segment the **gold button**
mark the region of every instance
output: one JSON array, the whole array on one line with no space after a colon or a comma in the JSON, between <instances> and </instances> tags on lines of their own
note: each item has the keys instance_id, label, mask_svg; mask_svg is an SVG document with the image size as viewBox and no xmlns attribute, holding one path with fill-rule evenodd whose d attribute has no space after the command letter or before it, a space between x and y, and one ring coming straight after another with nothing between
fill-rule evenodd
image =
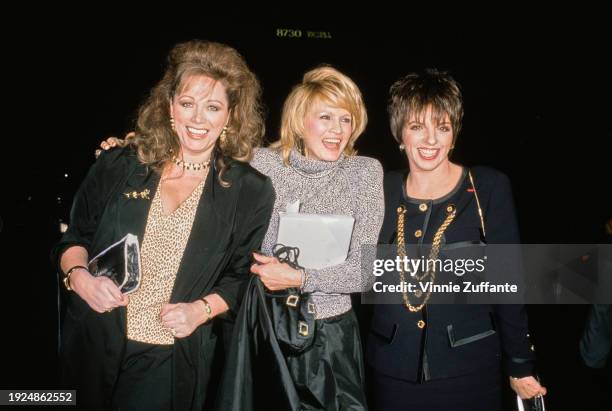
<instances>
[{"instance_id":1,"label":"gold button","mask_svg":"<svg viewBox=\"0 0 612 411\"><path fill-rule=\"evenodd\" d=\"M422 236L422 232L419 228L419 230L416 230L414 234L416 238L420 238Z\"/></svg>"},{"instance_id":2,"label":"gold button","mask_svg":"<svg viewBox=\"0 0 612 411\"><path fill-rule=\"evenodd\" d=\"M447 213L451 213L455 210L455 206L453 204L449 204L446 209Z\"/></svg>"},{"instance_id":3,"label":"gold button","mask_svg":"<svg viewBox=\"0 0 612 411\"><path fill-rule=\"evenodd\" d=\"M423 329L425 326L425 322L423 320L419 320L417 323L418 328Z\"/></svg>"},{"instance_id":4,"label":"gold button","mask_svg":"<svg viewBox=\"0 0 612 411\"><path fill-rule=\"evenodd\" d=\"M419 206L419 210L423 212L425 212L428 208L427 204L425 203L421 203Z\"/></svg>"}]
</instances>

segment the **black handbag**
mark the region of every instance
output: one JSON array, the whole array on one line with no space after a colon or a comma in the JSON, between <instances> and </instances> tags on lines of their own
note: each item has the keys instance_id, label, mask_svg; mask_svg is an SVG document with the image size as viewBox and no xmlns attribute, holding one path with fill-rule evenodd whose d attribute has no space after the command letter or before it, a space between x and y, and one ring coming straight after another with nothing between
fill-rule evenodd
<instances>
[{"instance_id":1,"label":"black handbag","mask_svg":"<svg viewBox=\"0 0 612 411\"><path fill-rule=\"evenodd\" d=\"M266 290L266 300L272 319L272 324L279 344L285 353L294 354L302 352L310 347L314 341L316 308L312 301L310 293L304 293L297 288L290 288L285 290L275 292ZM303 269L298 265L299 248L285 246L281 244L276 244L273 249L273 254L280 262L285 263L296 269Z\"/></svg>"}]
</instances>

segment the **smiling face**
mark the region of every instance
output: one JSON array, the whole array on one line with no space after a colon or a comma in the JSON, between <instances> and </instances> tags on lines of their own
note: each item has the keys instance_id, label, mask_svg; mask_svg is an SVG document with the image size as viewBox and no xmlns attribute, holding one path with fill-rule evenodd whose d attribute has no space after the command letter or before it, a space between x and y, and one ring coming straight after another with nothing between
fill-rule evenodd
<instances>
[{"instance_id":1,"label":"smiling face","mask_svg":"<svg viewBox=\"0 0 612 411\"><path fill-rule=\"evenodd\" d=\"M419 117L414 115L408 118L408 116L402 131L402 141L408 160L411 171L431 171L449 162L449 153L453 145L453 131L451 122L448 114L446 112L441 118L437 119L429 105Z\"/></svg>"},{"instance_id":2,"label":"smiling face","mask_svg":"<svg viewBox=\"0 0 612 411\"><path fill-rule=\"evenodd\" d=\"M215 144L229 118L229 110L228 99L225 86L221 82L204 75L199 75L186 78L183 85L177 91L170 103L170 112L174 120L174 127L179 140L183 156L186 161L202 162L209 159Z\"/></svg>"},{"instance_id":3,"label":"smiling face","mask_svg":"<svg viewBox=\"0 0 612 411\"><path fill-rule=\"evenodd\" d=\"M303 124L304 124L303 139L306 156L311 159L327 161L336 161L343 152L349 141L353 130L353 121L351 113L345 109L331 105L320 100L316 100L310 107L306 113Z\"/></svg>"}]
</instances>

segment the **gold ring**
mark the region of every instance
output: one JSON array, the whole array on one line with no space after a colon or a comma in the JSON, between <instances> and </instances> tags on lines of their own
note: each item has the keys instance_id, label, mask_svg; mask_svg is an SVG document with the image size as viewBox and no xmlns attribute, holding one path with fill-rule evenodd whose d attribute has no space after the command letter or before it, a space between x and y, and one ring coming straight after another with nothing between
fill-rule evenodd
<instances>
[{"instance_id":1,"label":"gold ring","mask_svg":"<svg viewBox=\"0 0 612 411\"><path fill-rule=\"evenodd\" d=\"M176 330L172 328L171 327L170 331L173 336L176 336Z\"/></svg>"}]
</instances>

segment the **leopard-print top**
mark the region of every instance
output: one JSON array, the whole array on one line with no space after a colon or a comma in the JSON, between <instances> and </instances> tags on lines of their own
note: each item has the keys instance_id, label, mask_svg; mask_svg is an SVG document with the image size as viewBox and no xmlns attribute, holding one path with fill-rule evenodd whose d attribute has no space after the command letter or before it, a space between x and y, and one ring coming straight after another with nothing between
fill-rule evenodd
<instances>
[{"instance_id":1,"label":"leopard-print top","mask_svg":"<svg viewBox=\"0 0 612 411\"><path fill-rule=\"evenodd\" d=\"M163 305L169 302L180 263L191 231L197 208L205 183L206 175L189 197L174 211L169 215L164 214L160 193L162 182L153 199L147 220L146 228L141 247L142 278L139 290L130 296L130 302L127 307L127 335L128 339L152 344L167 345L174 343L174 338L169 329L161 325L160 312Z\"/></svg>"}]
</instances>

